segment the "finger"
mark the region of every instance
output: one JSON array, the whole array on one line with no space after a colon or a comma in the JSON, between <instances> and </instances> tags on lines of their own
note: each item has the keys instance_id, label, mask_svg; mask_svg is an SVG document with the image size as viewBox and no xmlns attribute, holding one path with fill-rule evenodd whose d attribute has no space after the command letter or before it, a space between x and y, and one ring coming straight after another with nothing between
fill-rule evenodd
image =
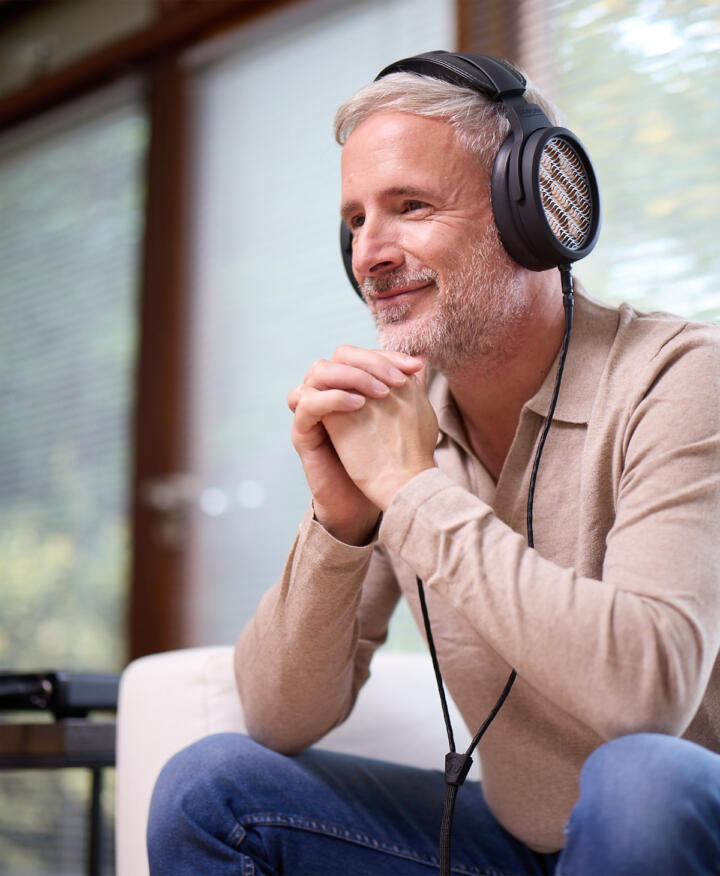
<instances>
[{"instance_id":1,"label":"finger","mask_svg":"<svg viewBox=\"0 0 720 876\"><path fill-rule=\"evenodd\" d=\"M417 370L419 357L410 355L399 351L389 350L368 349L359 347L352 345L340 345L335 351L332 358L341 361L346 361L352 363L362 360L365 356L385 358L397 367L403 370L412 371Z\"/></svg>"},{"instance_id":2,"label":"finger","mask_svg":"<svg viewBox=\"0 0 720 876\"><path fill-rule=\"evenodd\" d=\"M386 350L377 350L376 352L385 357L402 370L407 373L411 373L415 372L421 368L425 360L423 356L410 355L398 351Z\"/></svg>"},{"instance_id":3,"label":"finger","mask_svg":"<svg viewBox=\"0 0 720 876\"><path fill-rule=\"evenodd\" d=\"M331 361L346 364L366 371L389 386L400 386L406 381L406 375L414 373L422 367L422 360L397 351L368 350L347 345L338 348L333 355Z\"/></svg>"},{"instance_id":4,"label":"finger","mask_svg":"<svg viewBox=\"0 0 720 876\"><path fill-rule=\"evenodd\" d=\"M386 396L391 388L388 384L365 369L342 363L324 360L317 360L311 367L304 379L304 384L319 390L332 389L342 389L356 392L365 396L378 398ZM403 383L406 378L401 375Z\"/></svg>"},{"instance_id":5,"label":"finger","mask_svg":"<svg viewBox=\"0 0 720 876\"><path fill-rule=\"evenodd\" d=\"M288 394L286 398L286 401L289 408L293 413L295 412L297 405L300 399L301 387L298 386L292 389Z\"/></svg>"},{"instance_id":6,"label":"finger","mask_svg":"<svg viewBox=\"0 0 720 876\"><path fill-rule=\"evenodd\" d=\"M422 367L415 373L414 377L426 390L428 385L429 379L429 372L428 363L425 359L422 363Z\"/></svg>"},{"instance_id":7,"label":"finger","mask_svg":"<svg viewBox=\"0 0 720 876\"><path fill-rule=\"evenodd\" d=\"M299 434L311 431L323 418L331 413L356 411L364 405L366 400L364 396L337 389L320 391L313 388L304 386L294 410L295 417L294 428Z\"/></svg>"}]
</instances>

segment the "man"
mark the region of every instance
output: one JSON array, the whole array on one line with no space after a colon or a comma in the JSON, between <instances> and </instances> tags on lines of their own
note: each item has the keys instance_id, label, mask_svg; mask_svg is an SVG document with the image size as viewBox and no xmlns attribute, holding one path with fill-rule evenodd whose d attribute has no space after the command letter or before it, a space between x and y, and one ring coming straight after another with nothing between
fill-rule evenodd
<instances>
[{"instance_id":1,"label":"man","mask_svg":"<svg viewBox=\"0 0 720 876\"><path fill-rule=\"evenodd\" d=\"M483 722L514 666L518 680L479 748L484 781L466 783L458 797L453 844L454 873L684 875L717 872L720 857L720 710L715 666L720 640L720 345L716 328L610 308L578 294L574 330L561 391L537 482L533 549L527 545L525 504L534 450L549 404L565 323L558 271L530 271L512 260L498 238L489 191L492 163L509 127L502 111L476 93L436 79L397 72L365 88L340 109L336 122L342 155L342 218L353 233L352 270L378 325L381 351L340 347L330 361L317 361L287 399L294 414L292 434L313 498L281 580L265 597L237 643L237 679L250 735L206 739L171 761L156 789L149 835L151 864L155 873L369 874L417 876L437 869L437 824L442 795L437 774L316 752L299 754L348 716L401 593L419 617L416 576L423 578L439 660L449 688L471 731Z\"/></svg>"}]
</instances>

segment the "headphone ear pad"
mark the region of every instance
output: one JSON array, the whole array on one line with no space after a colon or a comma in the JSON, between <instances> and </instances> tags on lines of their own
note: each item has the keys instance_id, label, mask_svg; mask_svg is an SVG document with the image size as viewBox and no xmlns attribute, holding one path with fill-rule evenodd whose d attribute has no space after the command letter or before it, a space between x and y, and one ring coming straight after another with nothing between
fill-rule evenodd
<instances>
[{"instance_id":1,"label":"headphone ear pad","mask_svg":"<svg viewBox=\"0 0 720 876\"><path fill-rule=\"evenodd\" d=\"M568 129L549 126L534 131L520 143L513 134L503 143L494 162L491 180L491 193L494 216L503 245L513 259L530 270L542 271L583 258L594 248L600 228L600 205L597 181L591 162L578 138Z\"/></svg>"},{"instance_id":2,"label":"headphone ear pad","mask_svg":"<svg viewBox=\"0 0 720 876\"><path fill-rule=\"evenodd\" d=\"M359 286L355 278L352 267L352 242L353 238L352 233L345 222L340 222L340 246L343 263L347 276L357 295L364 300Z\"/></svg>"}]
</instances>

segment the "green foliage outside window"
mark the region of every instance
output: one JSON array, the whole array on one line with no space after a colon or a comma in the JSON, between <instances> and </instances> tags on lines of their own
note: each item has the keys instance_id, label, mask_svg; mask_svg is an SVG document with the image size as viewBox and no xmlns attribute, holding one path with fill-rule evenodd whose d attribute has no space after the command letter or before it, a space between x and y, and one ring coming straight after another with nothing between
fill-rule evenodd
<instances>
[{"instance_id":1,"label":"green foliage outside window","mask_svg":"<svg viewBox=\"0 0 720 876\"><path fill-rule=\"evenodd\" d=\"M127 568L127 513L138 244L142 226L141 163L145 140L145 123L133 107L98 114L74 126L0 154L0 406L0 580L3 596L0 630L0 666L18 668L119 669L123 660L124 598Z\"/></svg>"},{"instance_id":2,"label":"green foliage outside window","mask_svg":"<svg viewBox=\"0 0 720 876\"><path fill-rule=\"evenodd\" d=\"M683 0L603 0L591 4L574 0L550 0L548 13L554 50L547 55L554 98L591 151L600 182L605 220L597 250L576 269L595 296L615 301L631 300L641 310L665 310L703 320L720 319L720 249L717 245L717 230L720 225L720 94L716 86L720 78L720 3Z\"/></svg>"},{"instance_id":3,"label":"green foliage outside window","mask_svg":"<svg viewBox=\"0 0 720 876\"><path fill-rule=\"evenodd\" d=\"M124 629L128 559L128 479L136 323L138 245L142 229L142 163L146 139L146 123L138 108L126 104L118 108L97 107L77 120L15 142L0 143L0 508L0 668L24 670L118 671L124 663ZM72 874L82 870L86 837L87 771L0 772L0 874Z\"/></svg>"}]
</instances>

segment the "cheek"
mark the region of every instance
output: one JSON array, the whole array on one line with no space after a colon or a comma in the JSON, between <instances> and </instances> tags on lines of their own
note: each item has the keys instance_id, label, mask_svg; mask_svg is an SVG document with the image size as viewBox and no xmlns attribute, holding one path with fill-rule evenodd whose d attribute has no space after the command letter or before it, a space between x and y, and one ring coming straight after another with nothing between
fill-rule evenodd
<instances>
[{"instance_id":1,"label":"cheek","mask_svg":"<svg viewBox=\"0 0 720 876\"><path fill-rule=\"evenodd\" d=\"M457 240L453 244L452 236L435 227L426 224L421 226L418 222L418 226L404 229L399 238L399 243L402 249L413 263L417 262L435 270L441 270L442 265L447 263L448 259L457 248Z\"/></svg>"}]
</instances>

